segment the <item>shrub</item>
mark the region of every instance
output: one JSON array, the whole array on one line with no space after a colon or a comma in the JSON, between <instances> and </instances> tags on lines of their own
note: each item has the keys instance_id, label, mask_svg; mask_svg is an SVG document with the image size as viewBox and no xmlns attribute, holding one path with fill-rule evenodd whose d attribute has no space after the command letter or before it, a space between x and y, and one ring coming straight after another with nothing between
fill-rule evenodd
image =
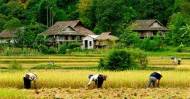
<instances>
[{"instance_id":1,"label":"shrub","mask_svg":"<svg viewBox=\"0 0 190 99\"><path fill-rule=\"evenodd\" d=\"M183 48L178 46L176 49L176 52L182 52L183 50Z\"/></svg>"},{"instance_id":2,"label":"shrub","mask_svg":"<svg viewBox=\"0 0 190 99\"><path fill-rule=\"evenodd\" d=\"M134 69L140 68L143 67L141 68L146 68L146 67L148 63L147 57L145 53L142 51L138 49L130 49L126 50L122 49L123 50L115 50L110 52L107 57L100 59L99 64L99 66L97 66L101 69L116 70Z\"/></svg>"},{"instance_id":3,"label":"shrub","mask_svg":"<svg viewBox=\"0 0 190 99\"><path fill-rule=\"evenodd\" d=\"M19 48L9 47L5 47L7 48L3 48L2 52L0 54L3 55L9 56L16 55L39 55L40 54L38 50L29 48Z\"/></svg>"},{"instance_id":4,"label":"shrub","mask_svg":"<svg viewBox=\"0 0 190 99\"><path fill-rule=\"evenodd\" d=\"M48 53L46 54L56 54L57 51L56 50L54 47L50 47L48 50Z\"/></svg>"},{"instance_id":5,"label":"shrub","mask_svg":"<svg viewBox=\"0 0 190 99\"><path fill-rule=\"evenodd\" d=\"M38 50L43 53L47 54L48 52L48 47L44 45L40 45L39 47L38 45Z\"/></svg>"},{"instance_id":6,"label":"shrub","mask_svg":"<svg viewBox=\"0 0 190 99\"><path fill-rule=\"evenodd\" d=\"M9 66L9 69L13 69L20 70L22 69L22 65L20 64L15 60L16 61L11 62Z\"/></svg>"},{"instance_id":7,"label":"shrub","mask_svg":"<svg viewBox=\"0 0 190 99\"><path fill-rule=\"evenodd\" d=\"M65 43L59 46L59 48L58 53L61 54L65 54L69 51L81 50L80 49L80 45L81 47L80 43L71 43L69 44Z\"/></svg>"},{"instance_id":8,"label":"shrub","mask_svg":"<svg viewBox=\"0 0 190 99\"><path fill-rule=\"evenodd\" d=\"M80 43L70 43L72 44L68 44L68 48L71 49L79 48L81 45Z\"/></svg>"},{"instance_id":9,"label":"shrub","mask_svg":"<svg viewBox=\"0 0 190 99\"><path fill-rule=\"evenodd\" d=\"M139 38L139 34L138 33L133 31L129 28L125 28L127 29L123 29L121 32L122 34L120 36L120 41L121 45L119 46L130 47L136 47L139 43L140 39Z\"/></svg>"},{"instance_id":10,"label":"shrub","mask_svg":"<svg viewBox=\"0 0 190 99\"><path fill-rule=\"evenodd\" d=\"M111 70L121 70L128 69L132 68L133 60L131 56L131 54L124 50L115 50L111 52L110 52L107 58L107 60L105 60L101 59L99 66L101 68Z\"/></svg>"},{"instance_id":11,"label":"shrub","mask_svg":"<svg viewBox=\"0 0 190 99\"><path fill-rule=\"evenodd\" d=\"M52 47L48 48L48 47L44 45L40 45L38 48L38 49L41 53L48 54L55 54L56 53L56 49Z\"/></svg>"},{"instance_id":12,"label":"shrub","mask_svg":"<svg viewBox=\"0 0 190 99\"><path fill-rule=\"evenodd\" d=\"M155 51L160 50L159 43L159 42L155 40L151 40L150 38L144 38L146 39L142 40L142 42L140 46L141 49L148 51Z\"/></svg>"},{"instance_id":13,"label":"shrub","mask_svg":"<svg viewBox=\"0 0 190 99\"><path fill-rule=\"evenodd\" d=\"M58 53L61 54L66 54L66 51L68 47L66 44L63 44L59 46L59 48Z\"/></svg>"},{"instance_id":14,"label":"shrub","mask_svg":"<svg viewBox=\"0 0 190 99\"><path fill-rule=\"evenodd\" d=\"M130 49L132 50L128 50L133 56L133 60L134 58L136 63L139 67L146 68L148 64L147 54L146 56L145 52L139 49Z\"/></svg>"}]
</instances>

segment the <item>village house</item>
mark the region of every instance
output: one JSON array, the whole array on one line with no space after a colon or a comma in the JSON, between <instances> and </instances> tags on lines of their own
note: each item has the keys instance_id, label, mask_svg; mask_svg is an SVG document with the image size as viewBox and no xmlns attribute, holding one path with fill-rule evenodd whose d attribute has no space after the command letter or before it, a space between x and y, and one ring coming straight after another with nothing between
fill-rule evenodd
<instances>
[{"instance_id":1,"label":"village house","mask_svg":"<svg viewBox=\"0 0 190 99\"><path fill-rule=\"evenodd\" d=\"M17 30L13 29L15 30L3 30L0 34L0 44L6 44L11 43L15 43L15 39Z\"/></svg>"},{"instance_id":2,"label":"village house","mask_svg":"<svg viewBox=\"0 0 190 99\"><path fill-rule=\"evenodd\" d=\"M101 35L89 35L83 38L83 44L82 48L87 49L102 48L110 48L114 46L115 44L119 39L115 36L111 35L111 32L105 32L103 33L99 34Z\"/></svg>"},{"instance_id":3,"label":"village house","mask_svg":"<svg viewBox=\"0 0 190 99\"><path fill-rule=\"evenodd\" d=\"M49 38L48 39L50 44L54 44L52 43L59 44L71 42L80 42L82 45L82 41L83 37L87 36L88 35L94 35L94 33L88 29L83 26L79 20L75 20L71 21L66 21L56 22L53 26L49 27L49 29L42 33L40 34L45 35Z\"/></svg>"},{"instance_id":4,"label":"village house","mask_svg":"<svg viewBox=\"0 0 190 99\"><path fill-rule=\"evenodd\" d=\"M153 38L155 36L159 33L160 36L164 37L165 33L168 29L162 24L157 20L153 19L154 20L137 20L133 23L132 24L130 27L133 31L138 32L140 34L140 38L143 39L147 37Z\"/></svg>"}]
</instances>

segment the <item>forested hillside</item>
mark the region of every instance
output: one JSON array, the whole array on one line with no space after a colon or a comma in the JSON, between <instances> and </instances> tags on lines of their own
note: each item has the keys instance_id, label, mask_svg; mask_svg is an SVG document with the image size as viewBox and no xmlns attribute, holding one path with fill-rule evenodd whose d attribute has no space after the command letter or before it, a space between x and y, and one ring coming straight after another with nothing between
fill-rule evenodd
<instances>
[{"instance_id":1,"label":"forested hillside","mask_svg":"<svg viewBox=\"0 0 190 99\"><path fill-rule=\"evenodd\" d=\"M113 35L119 36L126 32L126 28L135 20L140 19L158 19L162 23L167 26L170 30L167 34L166 40L169 45L178 45L181 43L190 43L190 0L0 0L0 31L7 29L12 29L20 27L26 27L26 31L28 35L26 35L23 39L26 37L33 38L39 33L43 31L48 27L52 25L57 21L69 20L73 20L80 19L84 25L98 34L98 33L106 31L112 31ZM36 34L33 36L28 36L32 34Z\"/></svg>"}]
</instances>

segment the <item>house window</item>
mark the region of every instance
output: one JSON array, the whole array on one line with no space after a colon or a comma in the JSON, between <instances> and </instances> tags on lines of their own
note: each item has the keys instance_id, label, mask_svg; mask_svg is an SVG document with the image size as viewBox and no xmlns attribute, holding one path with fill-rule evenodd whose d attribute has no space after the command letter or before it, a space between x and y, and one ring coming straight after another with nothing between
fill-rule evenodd
<instances>
[{"instance_id":1,"label":"house window","mask_svg":"<svg viewBox=\"0 0 190 99\"><path fill-rule=\"evenodd\" d=\"M65 36L65 40L68 40L68 36Z\"/></svg>"},{"instance_id":2,"label":"house window","mask_svg":"<svg viewBox=\"0 0 190 99\"><path fill-rule=\"evenodd\" d=\"M140 39L144 39L143 35L142 37L141 35Z\"/></svg>"},{"instance_id":3,"label":"house window","mask_svg":"<svg viewBox=\"0 0 190 99\"><path fill-rule=\"evenodd\" d=\"M89 46L92 46L92 41L89 41Z\"/></svg>"},{"instance_id":4,"label":"house window","mask_svg":"<svg viewBox=\"0 0 190 99\"><path fill-rule=\"evenodd\" d=\"M75 36L72 36L72 40L75 40Z\"/></svg>"},{"instance_id":5,"label":"house window","mask_svg":"<svg viewBox=\"0 0 190 99\"><path fill-rule=\"evenodd\" d=\"M80 36L76 36L76 40L80 40Z\"/></svg>"},{"instance_id":6,"label":"house window","mask_svg":"<svg viewBox=\"0 0 190 99\"><path fill-rule=\"evenodd\" d=\"M154 30L153 35L156 36L157 34L156 30L155 32Z\"/></svg>"}]
</instances>

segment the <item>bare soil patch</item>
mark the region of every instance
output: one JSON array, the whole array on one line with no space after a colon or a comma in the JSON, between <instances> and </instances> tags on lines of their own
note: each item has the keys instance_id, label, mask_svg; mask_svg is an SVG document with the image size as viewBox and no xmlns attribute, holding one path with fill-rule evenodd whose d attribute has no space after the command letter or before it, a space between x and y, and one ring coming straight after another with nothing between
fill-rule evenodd
<instances>
[{"instance_id":1,"label":"bare soil patch","mask_svg":"<svg viewBox=\"0 0 190 99\"><path fill-rule=\"evenodd\" d=\"M86 89L82 88L80 89L62 88L53 88L51 89L38 89L39 93L37 94L33 91L34 94L36 98L41 98L60 99L140 99L144 98L153 99L184 99L190 98L190 89L188 88L151 88L153 89L148 88L144 89L126 88L120 88L96 89Z\"/></svg>"}]
</instances>

